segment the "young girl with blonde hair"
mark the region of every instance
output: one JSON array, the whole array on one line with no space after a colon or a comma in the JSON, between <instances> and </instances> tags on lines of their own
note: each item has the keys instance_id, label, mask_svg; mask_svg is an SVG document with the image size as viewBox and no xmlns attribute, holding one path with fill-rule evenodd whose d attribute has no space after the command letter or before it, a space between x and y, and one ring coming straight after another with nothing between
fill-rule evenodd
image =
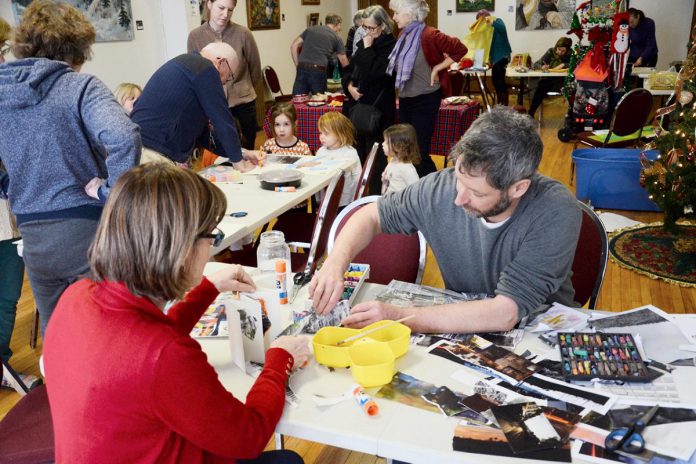
<instances>
[{"instance_id":1,"label":"young girl with blonde hair","mask_svg":"<svg viewBox=\"0 0 696 464\"><path fill-rule=\"evenodd\" d=\"M126 114L130 115L133 109L135 103L142 93L142 88L136 84L130 83L122 83L116 88L115 97L118 102L125 110Z\"/></svg>"},{"instance_id":2,"label":"young girl with blonde hair","mask_svg":"<svg viewBox=\"0 0 696 464\"><path fill-rule=\"evenodd\" d=\"M320 135L321 146L317 151L317 158L332 160L353 160L356 162L350 170L345 172L345 182L339 205L344 206L352 201L357 188L362 169L360 159L356 149L352 146L355 142L355 130L349 119L341 113L334 111L329 111L320 117L318 123L318 127Z\"/></svg>"},{"instance_id":3,"label":"young girl with blonde hair","mask_svg":"<svg viewBox=\"0 0 696 464\"><path fill-rule=\"evenodd\" d=\"M408 186L418 181L419 177L414 164L418 164L421 158L418 144L416 131L412 125L408 124L398 124L388 128L383 132L384 140L382 147L385 154L390 160L381 177L382 181L382 195L403 190Z\"/></svg>"}]
</instances>

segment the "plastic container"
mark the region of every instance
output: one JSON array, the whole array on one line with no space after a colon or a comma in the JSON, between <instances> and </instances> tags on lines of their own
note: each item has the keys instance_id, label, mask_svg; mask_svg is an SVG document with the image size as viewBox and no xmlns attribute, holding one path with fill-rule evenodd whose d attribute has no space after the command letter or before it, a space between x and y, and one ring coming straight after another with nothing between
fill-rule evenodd
<instances>
[{"instance_id":1,"label":"plastic container","mask_svg":"<svg viewBox=\"0 0 696 464\"><path fill-rule=\"evenodd\" d=\"M359 330L341 327L324 327L315 334L312 341L313 348L316 361L321 364L332 367L346 367L350 366L350 359L348 350L355 342L350 342L337 346L337 342L357 334Z\"/></svg>"},{"instance_id":2,"label":"plastic container","mask_svg":"<svg viewBox=\"0 0 696 464\"><path fill-rule=\"evenodd\" d=\"M648 198L647 190L640 186L639 179L641 168L639 160L641 149L598 149L590 148L573 150L572 156L576 167L576 197L580 200L589 200L593 207L611 209L645 211L660 211L659 207ZM652 150L644 152L648 159L655 160L659 151Z\"/></svg>"},{"instance_id":3,"label":"plastic container","mask_svg":"<svg viewBox=\"0 0 696 464\"><path fill-rule=\"evenodd\" d=\"M365 336L373 340L386 343L391 349L396 359L404 355L407 351L411 334L411 330L408 326L398 323L391 326L372 333ZM362 329L362 331L366 331L378 326L393 323L389 320L384 320L372 324Z\"/></svg>"},{"instance_id":4,"label":"plastic container","mask_svg":"<svg viewBox=\"0 0 696 464\"><path fill-rule=\"evenodd\" d=\"M379 342L373 342L368 341L354 344L348 350L350 359L351 373L355 381L365 388L381 386L391 382L393 376L395 371L395 356L388 344Z\"/></svg>"}]
</instances>

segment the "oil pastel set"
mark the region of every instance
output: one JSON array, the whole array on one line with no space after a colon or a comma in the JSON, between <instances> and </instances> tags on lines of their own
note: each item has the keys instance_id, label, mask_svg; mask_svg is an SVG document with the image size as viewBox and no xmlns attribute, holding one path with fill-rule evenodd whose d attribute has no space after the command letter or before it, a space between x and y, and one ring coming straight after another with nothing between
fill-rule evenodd
<instances>
[{"instance_id":1,"label":"oil pastel set","mask_svg":"<svg viewBox=\"0 0 696 464\"><path fill-rule=\"evenodd\" d=\"M631 334L604 333L561 332L557 334L563 369L563 375L566 380L584 380L599 379L618 380L634 382L650 382L654 377L649 374Z\"/></svg>"}]
</instances>

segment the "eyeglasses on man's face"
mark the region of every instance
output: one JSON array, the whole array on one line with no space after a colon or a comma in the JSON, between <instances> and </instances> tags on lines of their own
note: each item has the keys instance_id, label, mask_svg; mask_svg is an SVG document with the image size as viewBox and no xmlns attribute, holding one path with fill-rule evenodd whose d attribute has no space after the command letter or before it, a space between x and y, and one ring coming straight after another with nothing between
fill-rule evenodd
<instances>
[{"instance_id":1,"label":"eyeglasses on man's face","mask_svg":"<svg viewBox=\"0 0 696 464\"><path fill-rule=\"evenodd\" d=\"M213 239L213 246L216 247L220 246L226 235L219 229L217 228L212 231L214 232L199 235L198 238L203 239Z\"/></svg>"},{"instance_id":2,"label":"eyeglasses on man's face","mask_svg":"<svg viewBox=\"0 0 696 464\"><path fill-rule=\"evenodd\" d=\"M224 83L226 84L227 83L233 80L234 80L235 76L227 59L223 58L221 60L221 64L224 63L227 69L227 78Z\"/></svg>"}]
</instances>

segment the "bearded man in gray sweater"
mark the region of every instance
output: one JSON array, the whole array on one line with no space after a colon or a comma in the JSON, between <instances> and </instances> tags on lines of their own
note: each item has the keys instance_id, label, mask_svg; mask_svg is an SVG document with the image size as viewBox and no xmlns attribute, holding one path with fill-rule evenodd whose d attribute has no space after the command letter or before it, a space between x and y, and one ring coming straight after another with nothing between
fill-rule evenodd
<instances>
[{"instance_id":1,"label":"bearded man in gray sweater","mask_svg":"<svg viewBox=\"0 0 696 464\"><path fill-rule=\"evenodd\" d=\"M343 291L343 273L350 262L379 232L388 234L422 232L431 247L439 265L447 289L462 292L486 293L490 297L481 300L421 308L403 308L375 301L357 304L343 324L350 327L362 327L383 319L394 320L414 314L407 323L414 331L437 333L450 332L461 333L509 330L545 303L557 302L574 306L571 268L582 219L580 208L571 193L559 182L540 175L537 171L542 155L543 145L531 118L504 107L497 107L478 118L451 152L456 167L433 173L402 191L386 196L356 212L343 228L329 257L311 282L309 290L317 313L327 312L334 306Z\"/></svg>"}]
</instances>

